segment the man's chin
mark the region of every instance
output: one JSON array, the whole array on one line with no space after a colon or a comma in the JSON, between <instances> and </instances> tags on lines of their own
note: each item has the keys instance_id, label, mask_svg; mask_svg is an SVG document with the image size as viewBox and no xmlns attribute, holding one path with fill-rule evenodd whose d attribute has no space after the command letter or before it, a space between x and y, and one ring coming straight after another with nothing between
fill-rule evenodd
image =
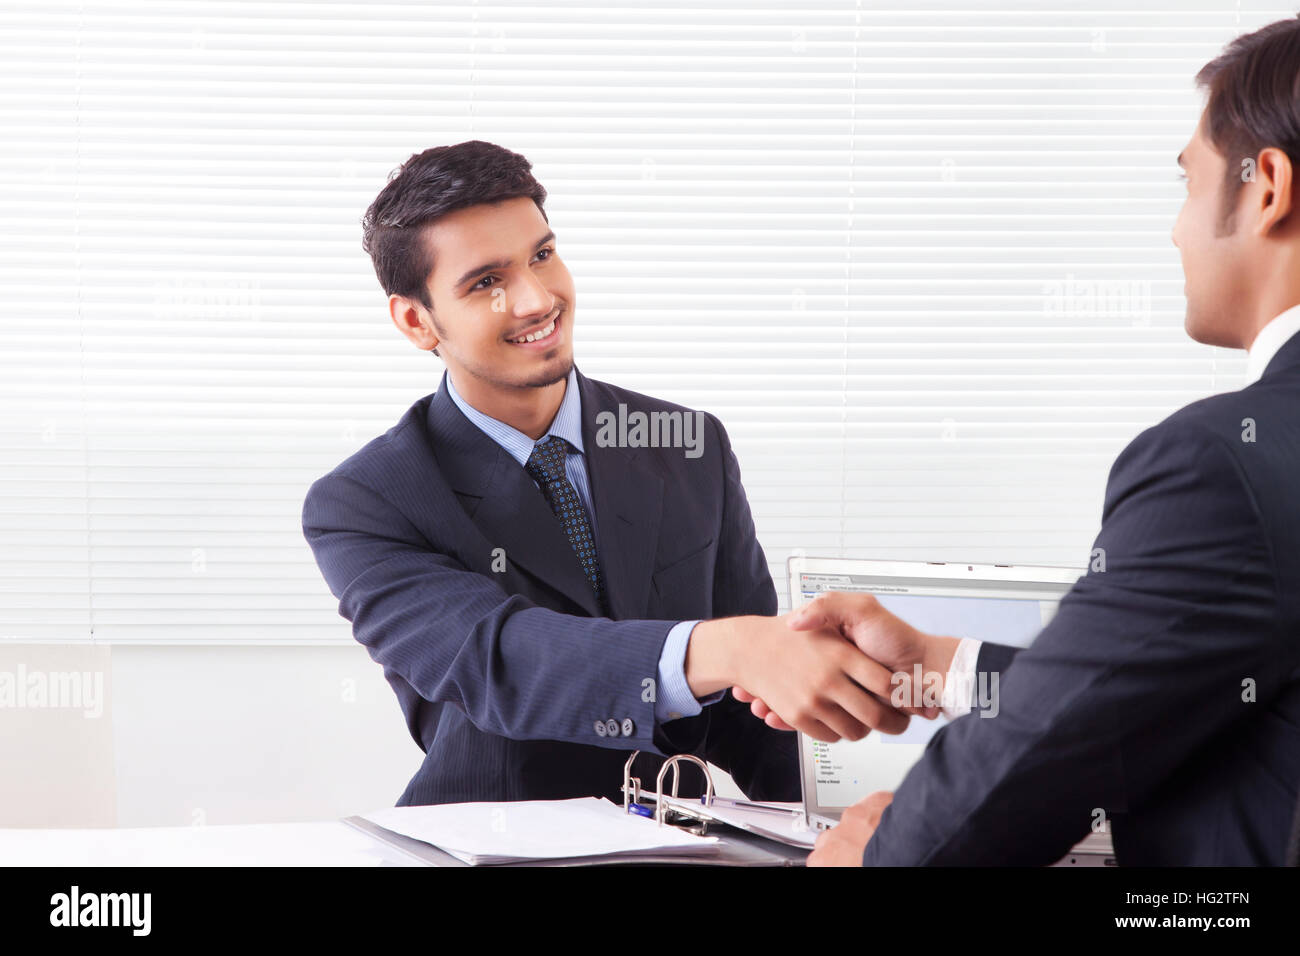
<instances>
[{"instance_id":1,"label":"man's chin","mask_svg":"<svg viewBox=\"0 0 1300 956\"><path fill-rule=\"evenodd\" d=\"M1222 321L1214 321L1198 311L1193 311L1190 306L1185 316L1184 327L1187 334L1193 341L1203 345L1226 348L1241 348L1239 331L1231 327L1229 323Z\"/></svg>"},{"instance_id":2,"label":"man's chin","mask_svg":"<svg viewBox=\"0 0 1300 956\"><path fill-rule=\"evenodd\" d=\"M570 355L565 357L558 357L546 363L543 367L536 370L521 383L519 387L532 388L541 388L550 386L567 379L574 365L573 359Z\"/></svg>"}]
</instances>

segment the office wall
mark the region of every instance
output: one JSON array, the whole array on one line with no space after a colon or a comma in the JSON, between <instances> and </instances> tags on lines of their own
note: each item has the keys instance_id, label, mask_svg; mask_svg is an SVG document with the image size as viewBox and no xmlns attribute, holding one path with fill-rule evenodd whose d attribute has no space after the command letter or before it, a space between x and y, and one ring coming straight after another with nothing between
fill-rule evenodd
<instances>
[{"instance_id":1,"label":"office wall","mask_svg":"<svg viewBox=\"0 0 1300 956\"><path fill-rule=\"evenodd\" d=\"M26 706L5 709L0 730L0 827L108 827L171 826L324 820L393 804L424 756L409 735L395 699L380 670L360 645L337 647L232 647L0 645L0 672L26 675L78 672L102 675L103 697L89 707ZM720 793L740 793L725 774L716 772Z\"/></svg>"},{"instance_id":2,"label":"office wall","mask_svg":"<svg viewBox=\"0 0 1300 956\"><path fill-rule=\"evenodd\" d=\"M547 212L576 285L576 355L584 373L719 415L732 436L774 578L795 549L824 556L1082 565L1097 527L1105 472L1127 440L1180 405L1234 385L1234 357L1186 339L1180 263L1169 234L1184 194L1175 162L1200 112L1193 74L1235 34L1290 12L1281 6L1235 12L1218 0L1168 4L1097 0L1086 4L719 0L718 4L504 5L485 21L469 3L295 4L280 17L255 4L47 2L4 7L0 67L19 90L0 118L0 244L6 251L0 298L0 642L298 643L347 638L300 534L299 509L307 486L437 388L442 364L398 337L360 239L359 218L396 165L430 146L483 138L525 154L548 191Z\"/></svg>"}]
</instances>

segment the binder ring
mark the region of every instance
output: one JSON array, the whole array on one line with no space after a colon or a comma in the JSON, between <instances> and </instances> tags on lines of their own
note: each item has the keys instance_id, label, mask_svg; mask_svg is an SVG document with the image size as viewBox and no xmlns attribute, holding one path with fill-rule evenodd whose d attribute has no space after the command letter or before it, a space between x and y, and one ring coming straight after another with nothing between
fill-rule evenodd
<instances>
[{"instance_id":1,"label":"binder ring","mask_svg":"<svg viewBox=\"0 0 1300 956\"><path fill-rule=\"evenodd\" d=\"M640 777L631 777L631 768L634 761L639 754L640 750L634 750L625 763L623 775L623 809L627 813L630 803L639 803L641 798Z\"/></svg>"},{"instance_id":2,"label":"binder ring","mask_svg":"<svg viewBox=\"0 0 1300 956\"><path fill-rule=\"evenodd\" d=\"M655 818L658 825L663 826L668 808L663 798L663 784L665 775L671 766L673 773L671 797L677 798L678 793L679 779L678 762L684 760L694 763L702 770L706 783L705 806L712 806L714 798L714 790L712 778L705 761L690 754L680 754L668 758L661 767L656 780L656 798ZM641 751L637 750L632 752L625 763L622 788L623 796L623 808L626 813L631 803L639 803L641 798L641 779L631 775L632 764Z\"/></svg>"},{"instance_id":3,"label":"binder ring","mask_svg":"<svg viewBox=\"0 0 1300 956\"><path fill-rule=\"evenodd\" d=\"M672 797L676 798L678 794L679 774L677 767L679 761L686 760L698 765L704 774L706 785L705 806L712 806L714 795L713 783L706 762L691 754L678 754L667 759L659 771L656 782L656 802L655 817L658 825L662 826L668 809L663 797L663 780L670 766L673 770L672 789Z\"/></svg>"}]
</instances>

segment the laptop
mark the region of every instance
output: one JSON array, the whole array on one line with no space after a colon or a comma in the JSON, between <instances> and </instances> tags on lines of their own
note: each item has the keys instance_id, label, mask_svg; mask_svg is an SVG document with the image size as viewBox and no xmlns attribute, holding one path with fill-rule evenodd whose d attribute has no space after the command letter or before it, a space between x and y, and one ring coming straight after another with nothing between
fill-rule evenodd
<instances>
[{"instance_id":1,"label":"laptop","mask_svg":"<svg viewBox=\"0 0 1300 956\"><path fill-rule=\"evenodd\" d=\"M1060 600L1084 571L1076 568L822 558L795 555L788 560L790 607L795 610L826 591L872 593L886 609L923 631L992 641L1026 648L1054 615ZM890 735L873 732L861 740L828 744L799 733L799 753L804 817L807 827L820 830L837 825L844 810L874 791L894 791L921 756L930 738L949 721L941 716L933 720L913 718L904 734ZM1102 864L1113 857L1108 834L1093 834L1079 844L1061 864ZM980 701L991 700L996 689L977 685L972 689Z\"/></svg>"}]
</instances>

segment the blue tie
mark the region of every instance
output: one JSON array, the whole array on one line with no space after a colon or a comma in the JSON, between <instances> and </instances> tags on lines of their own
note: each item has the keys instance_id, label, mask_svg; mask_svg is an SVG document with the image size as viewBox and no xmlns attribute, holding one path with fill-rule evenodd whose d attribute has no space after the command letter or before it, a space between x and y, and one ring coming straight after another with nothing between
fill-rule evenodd
<instances>
[{"instance_id":1,"label":"blue tie","mask_svg":"<svg viewBox=\"0 0 1300 956\"><path fill-rule=\"evenodd\" d=\"M566 456L572 447L564 438L553 435L536 444L525 466L529 474L539 485L550 507L560 521L602 612L606 612L604 587L594 541L586 511L572 484L567 479L565 469Z\"/></svg>"}]
</instances>

